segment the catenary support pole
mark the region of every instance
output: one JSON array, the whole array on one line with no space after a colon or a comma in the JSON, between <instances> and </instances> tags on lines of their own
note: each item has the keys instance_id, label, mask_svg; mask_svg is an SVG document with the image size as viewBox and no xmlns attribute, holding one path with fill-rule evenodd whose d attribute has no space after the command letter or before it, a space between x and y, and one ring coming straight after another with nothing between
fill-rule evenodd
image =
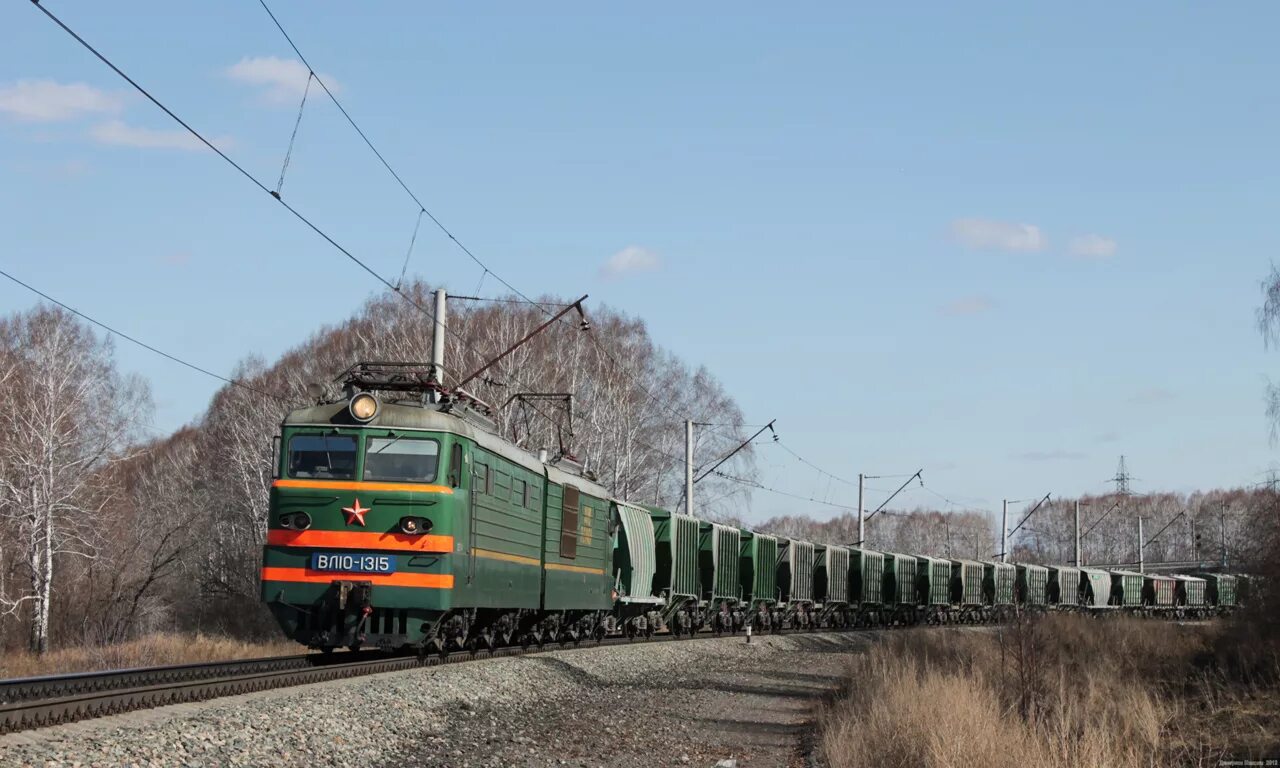
<instances>
[{"instance_id":1,"label":"catenary support pole","mask_svg":"<svg viewBox=\"0 0 1280 768\"><path fill-rule=\"evenodd\" d=\"M1143 517L1139 515L1137 519L1138 525L1138 567L1139 573L1145 573L1144 539L1143 532Z\"/></svg>"},{"instance_id":2,"label":"catenary support pole","mask_svg":"<svg viewBox=\"0 0 1280 768\"><path fill-rule=\"evenodd\" d=\"M1074 506L1074 565L1079 568L1082 564L1081 538L1080 521L1080 501L1076 500Z\"/></svg>"},{"instance_id":3,"label":"catenary support pole","mask_svg":"<svg viewBox=\"0 0 1280 768\"><path fill-rule=\"evenodd\" d=\"M865 519L864 496L864 474L859 472L858 479L858 538L857 547L864 547L865 533Z\"/></svg>"},{"instance_id":4,"label":"catenary support pole","mask_svg":"<svg viewBox=\"0 0 1280 768\"><path fill-rule=\"evenodd\" d=\"M1008 500L1004 499L1002 506L1002 528L1001 551L1000 556L1001 562L1007 562L1008 556L1008 520L1007 516L1008 508Z\"/></svg>"},{"instance_id":5,"label":"catenary support pole","mask_svg":"<svg viewBox=\"0 0 1280 768\"><path fill-rule=\"evenodd\" d=\"M1225 516L1225 499L1220 504L1220 532L1221 554L1221 566L1224 571L1228 568L1228 561L1226 537Z\"/></svg>"},{"instance_id":6,"label":"catenary support pole","mask_svg":"<svg viewBox=\"0 0 1280 768\"><path fill-rule=\"evenodd\" d=\"M432 377L434 382L439 386L444 386L444 357L445 343L447 294L445 288L435 290L435 305L434 310L435 320L433 324L432 345L432 364L433 368ZM431 397L433 402L437 400L439 396L437 392L432 392Z\"/></svg>"},{"instance_id":7,"label":"catenary support pole","mask_svg":"<svg viewBox=\"0 0 1280 768\"><path fill-rule=\"evenodd\" d=\"M685 483L686 513L691 516L694 514L693 492L694 466L694 424L692 420L686 420L686 444L685 449L686 476Z\"/></svg>"}]
</instances>

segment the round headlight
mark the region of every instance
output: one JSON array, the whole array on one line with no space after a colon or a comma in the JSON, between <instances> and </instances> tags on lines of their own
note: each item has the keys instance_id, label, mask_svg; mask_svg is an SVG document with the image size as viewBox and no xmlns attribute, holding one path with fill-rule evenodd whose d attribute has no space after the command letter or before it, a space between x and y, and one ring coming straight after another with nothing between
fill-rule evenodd
<instances>
[{"instance_id":1,"label":"round headlight","mask_svg":"<svg viewBox=\"0 0 1280 768\"><path fill-rule=\"evenodd\" d=\"M349 410L353 418L361 422L367 422L372 420L376 416L378 409L378 400L372 395L368 393L359 393L352 398L349 403Z\"/></svg>"},{"instance_id":2,"label":"round headlight","mask_svg":"<svg viewBox=\"0 0 1280 768\"><path fill-rule=\"evenodd\" d=\"M411 535L418 535L427 533L432 529L433 525L431 521L425 518L415 517L403 517L399 522L400 529L403 533Z\"/></svg>"}]
</instances>

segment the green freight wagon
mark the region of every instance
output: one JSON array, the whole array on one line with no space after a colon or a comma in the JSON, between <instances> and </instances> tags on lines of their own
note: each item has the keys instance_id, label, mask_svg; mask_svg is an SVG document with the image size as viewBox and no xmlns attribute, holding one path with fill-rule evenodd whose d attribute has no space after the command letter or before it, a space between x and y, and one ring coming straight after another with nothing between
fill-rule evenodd
<instances>
[{"instance_id":1,"label":"green freight wagon","mask_svg":"<svg viewBox=\"0 0 1280 768\"><path fill-rule=\"evenodd\" d=\"M775 614L775 626L781 627L785 622L794 627L807 627L810 623L810 613L813 601L813 579L815 555L815 545L809 542L789 538L780 540L776 571L778 602Z\"/></svg>"},{"instance_id":2,"label":"green freight wagon","mask_svg":"<svg viewBox=\"0 0 1280 768\"><path fill-rule=\"evenodd\" d=\"M741 613L736 608L740 598L740 532L737 528L701 520L699 536L699 582L704 620L709 621L716 632L735 631L742 625Z\"/></svg>"},{"instance_id":3,"label":"green freight wagon","mask_svg":"<svg viewBox=\"0 0 1280 768\"><path fill-rule=\"evenodd\" d=\"M850 548L849 576L851 603L856 607L859 623L868 623L880 617L880 612L884 602L883 588L884 572L884 557L882 553L860 548Z\"/></svg>"},{"instance_id":4,"label":"green freight wagon","mask_svg":"<svg viewBox=\"0 0 1280 768\"><path fill-rule=\"evenodd\" d=\"M699 580L702 600L714 603L737 602L740 597L740 585L739 560L741 534L736 528L700 520L699 543Z\"/></svg>"},{"instance_id":5,"label":"green freight wagon","mask_svg":"<svg viewBox=\"0 0 1280 768\"><path fill-rule=\"evenodd\" d=\"M949 560L927 556L916 556L916 598L919 605L925 606L944 607L950 605L950 592L952 564Z\"/></svg>"},{"instance_id":6,"label":"green freight wagon","mask_svg":"<svg viewBox=\"0 0 1280 768\"><path fill-rule=\"evenodd\" d=\"M749 531L743 529L740 533L740 581L742 598L749 611L754 611L766 620L761 624L767 624L769 606L776 601L776 566L778 559L778 541L775 536Z\"/></svg>"},{"instance_id":7,"label":"green freight wagon","mask_svg":"<svg viewBox=\"0 0 1280 768\"><path fill-rule=\"evenodd\" d=\"M1195 608L1202 608L1207 605L1207 583L1205 579L1190 576L1174 575L1172 577L1176 582L1175 589L1175 604Z\"/></svg>"},{"instance_id":8,"label":"green freight wagon","mask_svg":"<svg viewBox=\"0 0 1280 768\"><path fill-rule=\"evenodd\" d=\"M619 628L629 637L640 635L651 635L659 616L658 610L667 601L653 589L657 569L654 526L650 511L615 499L612 504L617 526L614 539L614 591Z\"/></svg>"},{"instance_id":9,"label":"green freight wagon","mask_svg":"<svg viewBox=\"0 0 1280 768\"><path fill-rule=\"evenodd\" d=\"M815 561L814 586L815 602L821 606L820 621L823 625L843 627L847 622L846 612L850 602L850 549L835 544L819 548L815 548Z\"/></svg>"},{"instance_id":10,"label":"green freight wagon","mask_svg":"<svg viewBox=\"0 0 1280 768\"><path fill-rule=\"evenodd\" d=\"M1215 573L1199 573L1195 575L1206 580L1207 590L1206 598L1209 605L1219 609L1231 609L1237 605L1237 591L1238 581L1234 575Z\"/></svg>"},{"instance_id":11,"label":"green freight wagon","mask_svg":"<svg viewBox=\"0 0 1280 768\"><path fill-rule=\"evenodd\" d=\"M1175 605L1194 616L1199 617L1207 613L1207 583L1204 579L1185 575L1174 575L1170 578L1175 579Z\"/></svg>"},{"instance_id":12,"label":"green freight wagon","mask_svg":"<svg viewBox=\"0 0 1280 768\"><path fill-rule=\"evenodd\" d=\"M1014 605L1016 576L1016 568L1013 564L996 562L983 562L983 590L983 603L994 607L1009 606Z\"/></svg>"},{"instance_id":13,"label":"green freight wagon","mask_svg":"<svg viewBox=\"0 0 1280 768\"><path fill-rule=\"evenodd\" d=\"M698 610L699 586L699 521L693 517L645 505L653 520L656 552L656 569L653 592L667 598L661 621L670 627L674 635L686 634L696 631L700 618Z\"/></svg>"},{"instance_id":14,"label":"green freight wagon","mask_svg":"<svg viewBox=\"0 0 1280 768\"><path fill-rule=\"evenodd\" d=\"M1109 603L1114 606L1119 606L1129 608L1140 607L1143 603L1142 595L1144 579L1144 575L1136 572L1120 570L1113 570L1111 574L1111 594Z\"/></svg>"},{"instance_id":15,"label":"green freight wagon","mask_svg":"<svg viewBox=\"0 0 1280 768\"><path fill-rule=\"evenodd\" d=\"M905 623L914 623L918 620L917 603L917 560L915 556L884 552L883 600L893 619Z\"/></svg>"},{"instance_id":16,"label":"green freight wagon","mask_svg":"<svg viewBox=\"0 0 1280 768\"><path fill-rule=\"evenodd\" d=\"M983 565L978 562L953 558L949 595L951 604L959 609L958 619L962 621L973 621L976 613L980 614L983 606L982 592L983 572Z\"/></svg>"},{"instance_id":17,"label":"green freight wagon","mask_svg":"<svg viewBox=\"0 0 1280 768\"><path fill-rule=\"evenodd\" d=\"M1048 601L1047 592L1049 576L1049 569L1043 566L1028 564L1016 564L1017 576L1015 587L1015 597L1019 604L1028 607L1045 607Z\"/></svg>"},{"instance_id":18,"label":"green freight wagon","mask_svg":"<svg viewBox=\"0 0 1280 768\"><path fill-rule=\"evenodd\" d=\"M1159 608L1172 608L1175 604L1175 596L1177 583L1175 579L1165 575L1145 574L1141 593L1142 605Z\"/></svg>"},{"instance_id":19,"label":"green freight wagon","mask_svg":"<svg viewBox=\"0 0 1280 768\"><path fill-rule=\"evenodd\" d=\"M1080 593L1081 573L1079 568L1066 566L1048 566L1049 576L1047 588L1047 600L1049 604L1064 607L1077 606L1080 602Z\"/></svg>"},{"instance_id":20,"label":"green freight wagon","mask_svg":"<svg viewBox=\"0 0 1280 768\"><path fill-rule=\"evenodd\" d=\"M1097 608L1109 606L1112 589L1112 579L1111 574L1104 570L1082 567L1078 569L1080 575L1079 598L1079 604L1086 607Z\"/></svg>"},{"instance_id":21,"label":"green freight wagon","mask_svg":"<svg viewBox=\"0 0 1280 768\"><path fill-rule=\"evenodd\" d=\"M1245 605L1249 600L1253 582L1253 577L1245 575L1239 575L1235 577L1237 581L1236 588L1235 605Z\"/></svg>"}]
</instances>

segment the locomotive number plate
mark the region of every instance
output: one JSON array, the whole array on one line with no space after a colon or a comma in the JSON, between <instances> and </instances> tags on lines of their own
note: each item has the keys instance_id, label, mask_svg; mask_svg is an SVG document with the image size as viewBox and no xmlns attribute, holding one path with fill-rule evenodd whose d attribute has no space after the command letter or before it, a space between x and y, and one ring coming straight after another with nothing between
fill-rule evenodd
<instances>
[{"instance_id":1,"label":"locomotive number plate","mask_svg":"<svg viewBox=\"0 0 1280 768\"><path fill-rule=\"evenodd\" d=\"M391 573L395 571L394 555L384 555L315 552L311 556L310 569L318 571L366 573Z\"/></svg>"}]
</instances>

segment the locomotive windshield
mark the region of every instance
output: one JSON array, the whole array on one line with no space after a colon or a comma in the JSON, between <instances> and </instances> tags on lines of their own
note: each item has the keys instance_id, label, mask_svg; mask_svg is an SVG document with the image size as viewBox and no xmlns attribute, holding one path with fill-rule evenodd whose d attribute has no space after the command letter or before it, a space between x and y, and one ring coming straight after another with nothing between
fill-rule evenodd
<instances>
[{"instance_id":1,"label":"locomotive windshield","mask_svg":"<svg viewBox=\"0 0 1280 768\"><path fill-rule=\"evenodd\" d=\"M348 435L301 434L293 436L289 441L288 460L289 476L297 478L354 479L356 460L356 437Z\"/></svg>"},{"instance_id":2,"label":"locomotive windshield","mask_svg":"<svg viewBox=\"0 0 1280 768\"><path fill-rule=\"evenodd\" d=\"M368 437L364 465L364 480L432 483L437 476L439 445L436 440L404 438L400 437L380 438Z\"/></svg>"}]
</instances>

